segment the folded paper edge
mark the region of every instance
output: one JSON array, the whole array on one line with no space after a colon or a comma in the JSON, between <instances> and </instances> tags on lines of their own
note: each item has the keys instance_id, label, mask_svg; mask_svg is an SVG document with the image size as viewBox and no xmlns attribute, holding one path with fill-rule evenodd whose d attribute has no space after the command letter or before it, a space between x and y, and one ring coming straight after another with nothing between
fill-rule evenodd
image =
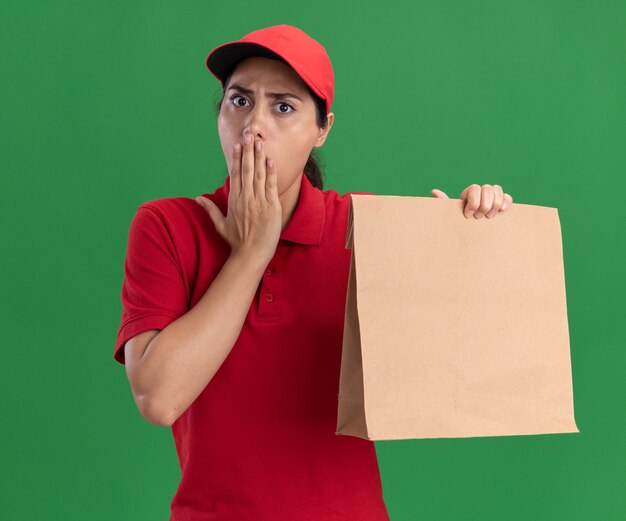
<instances>
[{"instance_id":1,"label":"folded paper edge","mask_svg":"<svg viewBox=\"0 0 626 521\"><path fill-rule=\"evenodd\" d=\"M364 399L363 372L361 348L361 336L357 292L355 251L352 251L349 273L346 299L339 385L336 431L335 435L350 435L370 440L367 425ZM348 369L354 370L353 364L358 359L359 370L348 375ZM349 387L353 392L356 390L358 397L353 394L349 396L345 390ZM355 376L361 381L355 388L354 383ZM350 358L352 363L347 363Z\"/></svg>"},{"instance_id":2,"label":"folded paper edge","mask_svg":"<svg viewBox=\"0 0 626 521\"><path fill-rule=\"evenodd\" d=\"M350 198L350 202L349 206L348 215L347 231L345 249L353 249L353 196L351 193Z\"/></svg>"}]
</instances>

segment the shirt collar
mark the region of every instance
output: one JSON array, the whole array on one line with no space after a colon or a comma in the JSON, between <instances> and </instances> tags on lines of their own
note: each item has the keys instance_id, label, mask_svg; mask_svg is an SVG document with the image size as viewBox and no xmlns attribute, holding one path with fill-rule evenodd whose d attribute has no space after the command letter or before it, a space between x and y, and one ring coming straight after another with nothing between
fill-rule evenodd
<instances>
[{"instance_id":1,"label":"shirt collar","mask_svg":"<svg viewBox=\"0 0 626 521\"><path fill-rule=\"evenodd\" d=\"M280 235L280 239L307 245L320 245L323 234L325 219L325 203L322 191L312 185L306 175L302 172L299 198L295 210L289 222ZM216 203L224 215L227 215L228 201L230 186L230 176L227 176L223 185L215 190L214 194Z\"/></svg>"}]
</instances>

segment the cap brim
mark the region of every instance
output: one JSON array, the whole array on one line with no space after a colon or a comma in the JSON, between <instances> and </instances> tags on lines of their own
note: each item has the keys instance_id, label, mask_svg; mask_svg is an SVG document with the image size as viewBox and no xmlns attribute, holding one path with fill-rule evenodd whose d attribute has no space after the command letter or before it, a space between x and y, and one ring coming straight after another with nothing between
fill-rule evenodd
<instances>
[{"instance_id":1,"label":"cap brim","mask_svg":"<svg viewBox=\"0 0 626 521\"><path fill-rule=\"evenodd\" d=\"M278 54L259 44L243 42L229 42L214 49L206 58L206 64L211 73L223 84L225 80L239 62L246 58L255 56L275 59L279 59L286 62L286 60Z\"/></svg>"}]
</instances>

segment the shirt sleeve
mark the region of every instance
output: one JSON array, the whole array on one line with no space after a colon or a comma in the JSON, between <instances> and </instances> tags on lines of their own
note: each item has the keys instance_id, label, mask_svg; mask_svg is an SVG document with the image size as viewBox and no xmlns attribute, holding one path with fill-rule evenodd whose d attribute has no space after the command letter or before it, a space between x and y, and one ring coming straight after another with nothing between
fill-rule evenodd
<instances>
[{"instance_id":1,"label":"shirt sleeve","mask_svg":"<svg viewBox=\"0 0 626 521\"><path fill-rule=\"evenodd\" d=\"M114 359L120 363L125 365L124 345L128 339L142 332L152 329L162 329L188 311L187 294L175 246L170 233L157 210L147 206L140 205L130 225L124 268L124 278L121 291L122 310L121 319L113 355Z\"/></svg>"}]
</instances>

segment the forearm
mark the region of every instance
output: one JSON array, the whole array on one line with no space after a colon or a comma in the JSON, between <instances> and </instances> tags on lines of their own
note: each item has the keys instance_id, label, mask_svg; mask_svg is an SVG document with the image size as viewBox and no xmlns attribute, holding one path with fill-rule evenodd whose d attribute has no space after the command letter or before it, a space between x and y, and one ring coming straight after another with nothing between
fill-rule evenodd
<instances>
[{"instance_id":1,"label":"forearm","mask_svg":"<svg viewBox=\"0 0 626 521\"><path fill-rule=\"evenodd\" d=\"M159 332L149 344L139 363L140 384L141 394L152 417L160 419L163 424L170 425L179 417L204 389L230 352L239 335L267 263L250 255L239 253L230 256L203 296L192 309Z\"/></svg>"}]
</instances>

